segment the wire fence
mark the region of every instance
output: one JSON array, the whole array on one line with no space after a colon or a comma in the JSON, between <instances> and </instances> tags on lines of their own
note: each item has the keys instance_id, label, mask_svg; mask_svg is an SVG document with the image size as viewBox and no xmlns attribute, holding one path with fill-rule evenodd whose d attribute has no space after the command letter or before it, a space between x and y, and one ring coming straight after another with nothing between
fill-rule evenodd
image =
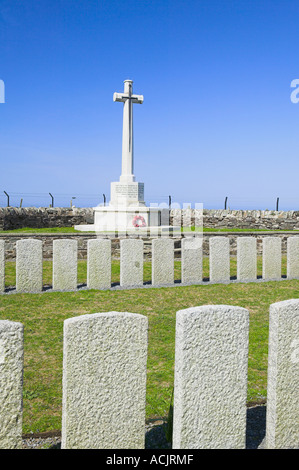
<instances>
[{"instance_id":1,"label":"wire fence","mask_svg":"<svg viewBox=\"0 0 299 470\"><path fill-rule=\"evenodd\" d=\"M243 210L299 211L299 199L295 198L271 197L267 197L262 199L257 196L249 197L223 196L223 198L213 198L213 200L203 200L199 196L198 201L186 198L184 201L177 199L172 195L150 194L146 198L148 206L156 204L171 208L182 208L187 207L194 208L199 203L203 203L203 208L208 209ZM39 193L13 192L0 190L0 207L57 207L77 207L81 208L86 207L95 207L101 205L108 205L109 196L104 193L93 194L79 193L59 193L51 192Z\"/></svg>"},{"instance_id":2,"label":"wire fence","mask_svg":"<svg viewBox=\"0 0 299 470\"><path fill-rule=\"evenodd\" d=\"M0 207L17 207L15 208L25 207L95 207L99 205L104 205L108 204L108 197L105 193L93 194L62 193L56 193L52 192L46 193L21 193L6 191L2 191L0 194ZM149 200L152 200L159 204L164 203L170 205L171 197L158 195Z\"/></svg>"}]
</instances>

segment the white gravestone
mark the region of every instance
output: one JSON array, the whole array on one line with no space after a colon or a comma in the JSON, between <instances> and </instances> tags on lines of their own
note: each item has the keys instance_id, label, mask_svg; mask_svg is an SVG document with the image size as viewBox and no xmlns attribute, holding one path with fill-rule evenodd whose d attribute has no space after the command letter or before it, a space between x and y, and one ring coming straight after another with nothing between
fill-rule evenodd
<instances>
[{"instance_id":1,"label":"white gravestone","mask_svg":"<svg viewBox=\"0 0 299 470\"><path fill-rule=\"evenodd\" d=\"M189 237L182 239L181 245L181 269L182 283L197 283L202 281L203 272L202 270L203 256L203 252L202 247L203 241L202 237Z\"/></svg>"},{"instance_id":2,"label":"white gravestone","mask_svg":"<svg viewBox=\"0 0 299 470\"><path fill-rule=\"evenodd\" d=\"M120 285L124 287L143 286L143 241L136 239L124 239L120 241Z\"/></svg>"},{"instance_id":3,"label":"white gravestone","mask_svg":"<svg viewBox=\"0 0 299 470\"><path fill-rule=\"evenodd\" d=\"M299 278L299 237L297 236L287 238L287 278L290 279L295 278Z\"/></svg>"},{"instance_id":4,"label":"white gravestone","mask_svg":"<svg viewBox=\"0 0 299 470\"><path fill-rule=\"evenodd\" d=\"M174 282L174 241L170 239L159 238L152 241L152 285L172 285Z\"/></svg>"},{"instance_id":5,"label":"white gravestone","mask_svg":"<svg viewBox=\"0 0 299 470\"><path fill-rule=\"evenodd\" d=\"M93 289L106 289L111 287L111 239L94 239L88 240L87 249L87 284L88 288Z\"/></svg>"},{"instance_id":6,"label":"white gravestone","mask_svg":"<svg viewBox=\"0 0 299 470\"><path fill-rule=\"evenodd\" d=\"M257 279L257 243L256 238L252 237L237 237L237 279L240 281L252 281Z\"/></svg>"},{"instance_id":7,"label":"white gravestone","mask_svg":"<svg viewBox=\"0 0 299 470\"><path fill-rule=\"evenodd\" d=\"M5 242L4 240L0 240L0 292L4 292L5 290Z\"/></svg>"},{"instance_id":8,"label":"white gravestone","mask_svg":"<svg viewBox=\"0 0 299 470\"><path fill-rule=\"evenodd\" d=\"M299 299L277 302L270 306L269 331L268 370L267 403L266 428L266 447L270 449L276 449L299 448L299 401L298 397L299 385Z\"/></svg>"},{"instance_id":9,"label":"white gravestone","mask_svg":"<svg viewBox=\"0 0 299 470\"><path fill-rule=\"evenodd\" d=\"M174 404L173 437L173 449L237 449L245 448L246 432L247 367L248 355L249 311L239 307L220 305L207 305L178 311L176 317Z\"/></svg>"},{"instance_id":10,"label":"white gravestone","mask_svg":"<svg viewBox=\"0 0 299 470\"><path fill-rule=\"evenodd\" d=\"M16 241L16 290L19 292L41 292L43 285L43 265L42 242L41 240L31 239L25 239Z\"/></svg>"},{"instance_id":11,"label":"white gravestone","mask_svg":"<svg viewBox=\"0 0 299 470\"><path fill-rule=\"evenodd\" d=\"M0 323L0 449L14 449L22 447L22 418L23 406L22 402L23 386L23 324L6 320L1 320Z\"/></svg>"},{"instance_id":12,"label":"white gravestone","mask_svg":"<svg viewBox=\"0 0 299 470\"><path fill-rule=\"evenodd\" d=\"M85 315L64 321L63 391L62 432L62 449L143 449L145 442L146 367L147 361L147 345L148 323L147 317L142 315L124 312L110 312Z\"/></svg>"},{"instance_id":13,"label":"white gravestone","mask_svg":"<svg viewBox=\"0 0 299 470\"><path fill-rule=\"evenodd\" d=\"M61 240L53 240L53 289L56 290L68 291L77 289L77 241L70 239L65 239Z\"/></svg>"},{"instance_id":14,"label":"white gravestone","mask_svg":"<svg viewBox=\"0 0 299 470\"><path fill-rule=\"evenodd\" d=\"M209 241L209 247L210 279L211 282L215 282L230 281L230 249L229 240L227 237L217 236L215 237L211 237Z\"/></svg>"},{"instance_id":15,"label":"white gravestone","mask_svg":"<svg viewBox=\"0 0 299 470\"><path fill-rule=\"evenodd\" d=\"M278 237L263 237L263 279L268 280L281 280L281 239Z\"/></svg>"}]
</instances>

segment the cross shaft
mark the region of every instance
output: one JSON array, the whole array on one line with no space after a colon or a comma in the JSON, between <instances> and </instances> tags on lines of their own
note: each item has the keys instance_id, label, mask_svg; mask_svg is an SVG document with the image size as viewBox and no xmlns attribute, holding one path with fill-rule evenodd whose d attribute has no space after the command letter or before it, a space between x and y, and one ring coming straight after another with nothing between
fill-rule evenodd
<instances>
[{"instance_id":1,"label":"cross shaft","mask_svg":"<svg viewBox=\"0 0 299 470\"><path fill-rule=\"evenodd\" d=\"M123 110L123 124L122 147L122 172L119 180L127 183L135 181L134 170L133 136L133 103L143 104L143 95L133 95L132 91L133 87L133 80L124 80L124 93L114 93L113 98L114 101L122 102L124 103Z\"/></svg>"}]
</instances>

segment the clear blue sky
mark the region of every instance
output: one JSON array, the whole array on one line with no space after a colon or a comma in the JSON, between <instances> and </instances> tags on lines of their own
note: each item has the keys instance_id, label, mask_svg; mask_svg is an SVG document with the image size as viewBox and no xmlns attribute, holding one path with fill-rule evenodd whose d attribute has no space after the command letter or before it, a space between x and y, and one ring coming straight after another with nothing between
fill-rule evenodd
<instances>
[{"instance_id":1,"label":"clear blue sky","mask_svg":"<svg viewBox=\"0 0 299 470\"><path fill-rule=\"evenodd\" d=\"M95 205L102 201L103 192L110 198L110 182L119 180L121 169L122 104L113 102L113 93L123 91L123 79L134 80L134 92L144 95L144 104L134 106L135 175L137 180L145 183L146 203L166 201L170 194L174 203L202 202L206 208L222 208L227 195L229 208L273 209L279 196L281 209L299 209L299 105L291 102L291 81L299 77L299 0L0 0L0 78L5 84L5 103L0 105L0 205L6 205L3 189L12 195L11 202L18 205L22 196L24 205L49 205L51 197L45 197L49 191L55 196L55 205L69 205L70 196L77 196L77 206Z\"/></svg>"}]
</instances>

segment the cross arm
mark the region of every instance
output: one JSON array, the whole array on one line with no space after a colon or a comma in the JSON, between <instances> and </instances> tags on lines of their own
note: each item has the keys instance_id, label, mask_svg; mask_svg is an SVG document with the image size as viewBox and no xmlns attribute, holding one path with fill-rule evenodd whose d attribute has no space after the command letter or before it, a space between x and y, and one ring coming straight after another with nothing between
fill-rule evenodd
<instances>
[{"instance_id":1,"label":"cross arm","mask_svg":"<svg viewBox=\"0 0 299 470\"><path fill-rule=\"evenodd\" d=\"M118 93L115 92L113 95L113 101L116 102L116 101L119 102L125 102L125 100L126 100L128 96L126 94Z\"/></svg>"},{"instance_id":2,"label":"cross arm","mask_svg":"<svg viewBox=\"0 0 299 470\"><path fill-rule=\"evenodd\" d=\"M131 98L135 104L136 103L142 104L144 99L143 95L132 95Z\"/></svg>"},{"instance_id":3,"label":"cross arm","mask_svg":"<svg viewBox=\"0 0 299 470\"><path fill-rule=\"evenodd\" d=\"M142 104L143 102L143 95L133 95L129 96L128 94L120 93L116 93L116 91L113 95L113 101L116 102L125 102L127 98L128 99L131 99L133 103L137 103Z\"/></svg>"}]
</instances>

